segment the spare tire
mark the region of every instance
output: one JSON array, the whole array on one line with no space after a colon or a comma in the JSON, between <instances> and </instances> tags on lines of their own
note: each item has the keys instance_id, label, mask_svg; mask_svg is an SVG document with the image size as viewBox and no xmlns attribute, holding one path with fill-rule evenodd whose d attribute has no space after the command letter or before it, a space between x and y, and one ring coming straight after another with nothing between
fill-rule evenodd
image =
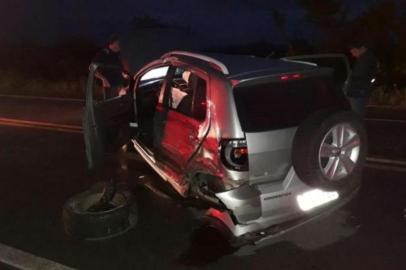
<instances>
[{"instance_id":1,"label":"spare tire","mask_svg":"<svg viewBox=\"0 0 406 270\"><path fill-rule=\"evenodd\" d=\"M294 137L292 151L292 160L295 171L301 180L310 186L320 188L326 190L334 190L343 193L350 192L360 186L361 174L362 168L365 162L367 150L367 137L363 122L355 113L347 111L335 112L330 112L320 111L313 114L304 121L299 127Z\"/></svg>"},{"instance_id":2,"label":"spare tire","mask_svg":"<svg viewBox=\"0 0 406 270\"><path fill-rule=\"evenodd\" d=\"M137 208L132 194L126 187L118 187L110 203L111 207L95 211L91 210L92 206L99 201L103 194L104 183L97 183L90 189L82 193L76 195L67 200L63 207L63 222L65 233L74 238L88 240L102 240L114 237L122 234L134 227L138 221Z\"/></svg>"}]
</instances>

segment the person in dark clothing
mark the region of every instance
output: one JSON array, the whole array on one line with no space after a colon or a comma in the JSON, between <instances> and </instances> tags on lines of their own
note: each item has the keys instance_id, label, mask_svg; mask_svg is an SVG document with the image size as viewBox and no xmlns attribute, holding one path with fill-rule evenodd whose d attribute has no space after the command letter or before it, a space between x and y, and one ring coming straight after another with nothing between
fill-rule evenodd
<instances>
[{"instance_id":1,"label":"person in dark clothing","mask_svg":"<svg viewBox=\"0 0 406 270\"><path fill-rule=\"evenodd\" d=\"M361 116L364 116L367 103L371 92L373 88L374 79L378 70L378 61L376 57L373 52L364 45L360 43L350 46L350 53L356 60L351 74L350 83L349 87L347 91L347 96L351 104L353 110Z\"/></svg>"},{"instance_id":2,"label":"person in dark clothing","mask_svg":"<svg viewBox=\"0 0 406 270\"><path fill-rule=\"evenodd\" d=\"M102 83L104 91L104 98L107 99L117 96L125 94L127 90L125 87L126 81L126 76L123 72L124 70L120 55L120 45L118 37L119 36L113 35L109 40L107 47L98 52L91 63L102 65L96 72L96 76Z\"/></svg>"}]
</instances>

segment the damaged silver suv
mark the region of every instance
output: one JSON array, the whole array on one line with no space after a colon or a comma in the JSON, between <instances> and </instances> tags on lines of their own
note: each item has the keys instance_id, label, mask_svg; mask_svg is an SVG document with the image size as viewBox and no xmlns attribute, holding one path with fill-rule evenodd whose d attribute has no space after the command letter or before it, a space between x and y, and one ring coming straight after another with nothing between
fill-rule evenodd
<instances>
[{"instance_id":1,"label":"damaged silver suv","mask_svg":"<svg viewBox=\"0 0 406 270\"><path fill-rule=\"evenodd\" d=\"M244 56L218 55L205 55L174 50L140 69L133 77L129 94L104 101L96 101L94 75L99 68L97 64L92 65L88 83L84 121L85 140L88 160L91 167L101 164L106 152L111 152L131 140L138 154L168 183L183 197L192 197L207 203L207 217L220 226L237 240L261 241L287 231L340 207L351 199L360 187L361 171L366 155L366 134L362 122L351 110L342 88L344 82L335 82L333 69L306 62L286 59L273 60Z\"/></svg>"}]
</instances>

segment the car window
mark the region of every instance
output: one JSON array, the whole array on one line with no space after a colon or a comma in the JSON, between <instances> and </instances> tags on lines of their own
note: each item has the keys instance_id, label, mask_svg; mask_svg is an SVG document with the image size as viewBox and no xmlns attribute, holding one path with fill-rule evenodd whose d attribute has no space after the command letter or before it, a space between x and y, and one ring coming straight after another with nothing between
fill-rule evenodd
<instances>
[{"instance_id":1,"label":"car window","mask_svg":"<svg viewBox=\"0 0 406 270\"><path fill-rule=\"evenodd\" d=\"M165 106L171 109L190 117L194 118L198 120L204 120L206 115L206 81L190 71L186 69L178 67L175 71L174 74L168 84L168 89L169 93Z\"/></svg>"},{"instance_id":2,"label":"car window","mask_svg":"<svg viewBox=\"0 0 406 270\"><path fill-rule=\"evenodd\" d=\"M342 105L344 95L340 95L341 91L332 84L330 77L314 77L288 81L281 81L262 83L246 86L237 86L233 91L238 114L243 130L247 132L256 132L272 130L297 126L310 114L316 111L324 109L336 108Z\"/></svg>"},{"instance_id":3,"label":"car window","mask_svg":"<svg viewBox=\"0 0 406 270\"><path fill-rule=\"evenodd\" d=\"M166 75L168 71L169 67L170 66L163 66L161 67L155 68L150 70L143 75L140 80L141 81L145 81L159 79L163 79Z\"/></svg>"}]
</instances>

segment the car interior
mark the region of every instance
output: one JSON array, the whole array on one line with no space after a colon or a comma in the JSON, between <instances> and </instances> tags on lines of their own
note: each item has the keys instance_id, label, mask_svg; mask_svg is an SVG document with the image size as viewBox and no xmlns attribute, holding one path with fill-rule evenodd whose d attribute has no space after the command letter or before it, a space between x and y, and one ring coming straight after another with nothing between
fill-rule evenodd
<instances>
[{"instance_id":1,"label":"car interior","mask_svg":"<svg viewBox=\"0 0 406 270\"><path fill-rule=\"evenodd\" d=\"M205 81L199 78L189 71L182 68L176 68L169 83L165 84L166 74L162 77L145 80L142 80L144 76L148 76L148 71L143 77L141 77L139 85L136 90L136 94L139 131L138 136L139 139L148 149L153 150L154 146L154 139L152 135L157 121L165 121L165 119L157 119L156 114L156 108L159 102L166 110L173 110L179 113L192 117L200 113L198 106L194 106L193 98L195 92L201 92L202 87L205 87ZM197 100L201 99L201 97L196 96ZM168 84L170 88L166 87ZM200 91L193 91L196 89Z\"/></svg>"}]
</instances>

